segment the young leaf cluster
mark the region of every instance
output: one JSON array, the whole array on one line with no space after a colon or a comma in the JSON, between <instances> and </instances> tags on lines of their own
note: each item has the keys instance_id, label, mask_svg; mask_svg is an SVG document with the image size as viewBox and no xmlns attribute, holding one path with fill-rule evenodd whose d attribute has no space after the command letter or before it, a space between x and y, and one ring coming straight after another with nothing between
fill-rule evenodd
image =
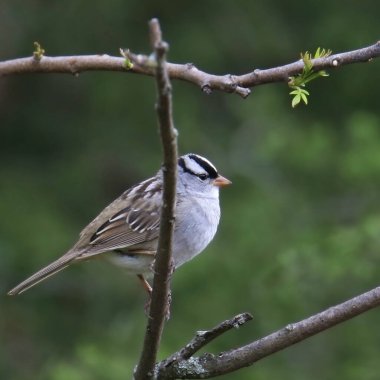
<instances>
[{"instance_id":1,"label":"young leaf cluster","mask_svg":"<svg viewBox=\"0 0 380 380\"><path fill-rule=\"evenodd\" d=\"M34 42L34 46L35 50L33 52L33 56L34 60L39 61L40 61L45 53L45 48L44 50L39 42Z\"/></svg>"},{"instance_id":2,"label":"young leaf cluster","mask_svg":"<svg viewBox=\"0 0 380 380\"><path fill-rule=\"evenodd\" d=\"M307 51L305 53L301 53L301 58L304 63L304 67L302 73L299 74L290 78L288 84L291 89L290 95L293 95L292 104L293 108L298 105L302 100L306 106L308 103L308 96L311 94L306 90L304 88L307 83L319 77L325 77L329 75L325 70L321 70L316 72L313 70L313 66L312 59L323 58L328 57L333 52L330 50L328 50L318 47L314 55L313 55Z\"/></svg>"},{"instance_id":3,"label":"young leaf cluster","mask_svg":"<svg viewBox=\"0 0 380 380\"><path fill-rule=\"evenodd\" d=\"M124 65L125 69L128 70L132 69L134 65L133 66L133 62L130 59L128 55L129 53L129 49L123 50L125 49L120 48L120 52L121 56L125 58Z\"/></svg>"}]
</instances>

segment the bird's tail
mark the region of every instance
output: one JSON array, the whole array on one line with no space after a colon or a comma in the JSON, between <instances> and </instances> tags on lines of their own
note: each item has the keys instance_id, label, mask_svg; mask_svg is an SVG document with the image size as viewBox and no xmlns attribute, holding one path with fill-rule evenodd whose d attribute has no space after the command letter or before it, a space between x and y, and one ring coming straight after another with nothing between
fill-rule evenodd
<instances>
[{"instance_id":1,"label":"bird's tail","mask_svg":"<svg viewBox=\"0 0 380 380\"><path fill-rule=\"evenodd\" d=\"M76 257L68 253L40 270L28 278L12 289L6 294L11 295L16 295L20 294L42 281L62 270L66 268Z\"/></svg>"}]
</instances>

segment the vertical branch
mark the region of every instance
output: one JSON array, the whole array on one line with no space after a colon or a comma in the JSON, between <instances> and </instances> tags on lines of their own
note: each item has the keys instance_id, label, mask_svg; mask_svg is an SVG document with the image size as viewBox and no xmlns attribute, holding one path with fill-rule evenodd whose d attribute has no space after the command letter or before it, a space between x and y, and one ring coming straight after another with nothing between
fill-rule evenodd
<instances>
[{"instance_id":1,"label":"vertical branch","mask_svg":"<svg viewBox=\"0 0 380 380\"><path fill-rule=\"evenodd\" d=\"M172 113L171 86L166 66L166 54L168 50L168 44L163 42L159 23L157 19L153 19L149 22L151 42L156 59L157 102L156 107L164 158L163 167L163 202L161 212L159 240L154 270L155 274L153 282L153 289L148 321L141 356L135 372L135 380L148 379L152 377L157 354L165 320L168 313L170 286L172 246L176 197L177 157L177 132L174 127Z\"/></svg>"}]
</instances>

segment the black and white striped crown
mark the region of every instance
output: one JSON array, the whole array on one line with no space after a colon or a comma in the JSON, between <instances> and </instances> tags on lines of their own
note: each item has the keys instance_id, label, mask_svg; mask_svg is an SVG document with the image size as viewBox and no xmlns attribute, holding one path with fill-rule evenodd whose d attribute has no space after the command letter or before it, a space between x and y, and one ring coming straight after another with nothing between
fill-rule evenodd
<instances>
[{"instance_id":1,"label":"black and white striped crown","mask_svg":"<svg viewBox=\"0 0 380 380\"><path fill-rule=\"evenodd\" d=\"M178 161L179 166L186 172L190 173L196 176L201 177L207 176L209 178L214 179L218 177L218 172L214 165L207 159L197 154L190 153L180 157Z\"/></svg>"}]
</instances>

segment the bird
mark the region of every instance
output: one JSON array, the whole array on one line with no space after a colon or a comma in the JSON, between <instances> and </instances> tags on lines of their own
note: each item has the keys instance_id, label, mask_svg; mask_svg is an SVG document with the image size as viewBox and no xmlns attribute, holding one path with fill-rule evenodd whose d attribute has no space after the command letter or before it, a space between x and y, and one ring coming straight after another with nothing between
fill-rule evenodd
<instances>
[{"instance_id":1,"label":"bird","mask_svg":"<svg viewBox=\"0 0 380 380\"><path fill-rule=\"evenodd\" d=\"M81 231L77 243L63 255L31 276L9 291L8 295L15 295L20 294L49 277L59 272L72 264L92 259L98 257L105 257L115 264L124 268L130 273L137 275L146 291L151 295L152 289L147 279L152 273L158 242L163 189L163 167L155 175L143 181L128 189L109 205ZM219 174L215 166L206 158L194 153L189 153L179 157L177 165L178 171L176 190L176 206L173 237L172 257L174 269L189 261L204 250L215 236L220 219L219 188L231 185L231 181Z\"/></svg>"}]
</instances>

